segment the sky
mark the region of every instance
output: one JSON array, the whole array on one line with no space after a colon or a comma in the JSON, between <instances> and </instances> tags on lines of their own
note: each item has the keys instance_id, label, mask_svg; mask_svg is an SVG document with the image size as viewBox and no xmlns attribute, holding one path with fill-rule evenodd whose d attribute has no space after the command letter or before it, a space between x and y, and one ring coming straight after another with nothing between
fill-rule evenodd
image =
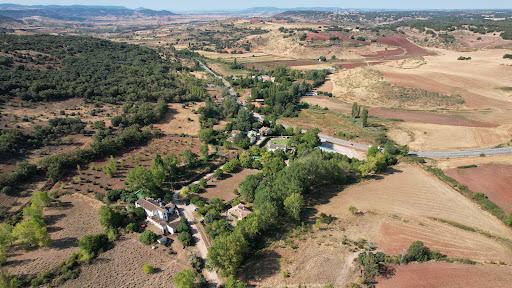
<instances>
[{"instance_id":1,"label":"sky","mask_svg":"<svg viewBox=\"0 0 512 288\"><path fill-rule=\"evenodd\" d=\"M508 0L432 0L428 1L380 0L360 0L356 1L336 0L260 0L256 1L238 0L188 0L184 1L168 0L73 0L0 0L1 3L11 3L25 5L71 5L75 4L84 5L102 5L123 6L129 8L137 8L142 7L157 10L182 11L229 10L236 10L254 7L266 7L264 6L283 8L306 7L330 7L351 8L374 9L512 9L512 1Z\"/></svg>"}]
</instances>

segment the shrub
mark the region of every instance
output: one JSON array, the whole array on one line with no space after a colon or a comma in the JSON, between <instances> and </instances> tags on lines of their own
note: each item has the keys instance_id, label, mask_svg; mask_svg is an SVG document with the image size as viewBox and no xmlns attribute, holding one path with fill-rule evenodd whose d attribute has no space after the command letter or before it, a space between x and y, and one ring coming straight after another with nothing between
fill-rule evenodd
<instances>
[{"instance_id":1,"label":"shrub","mask_svg":"<svg viewBox=\"0 0 512 288\"><path fill-rule=\"evenodd\" d=\"M143 232L140 237L140 241L144 244L149 245L155 243L157 240L157 235L153 232L149 230L147 230Z\"/></svg>"},{"instance_id":2,"label":"shrub","mask_svg":"<svg viewBox=\"0 0 512 288\"><path fill-rule=\"evenodd\" d=\"M136 223L131 223L127 225L126 228L128 231L132 232L136 232L138 231L138 227Z\"/></svg>"},{"instance_id":3,"label":"shrub","mask_svg":"<svg viewBox=\"0 0 512 288\"><path fill-rule=\"evenodd\" d=\"M188 232L183 232L179 234L178 239L184 246L190 246L192 243L192 237L190 233ZM156 242L156 239L155 240Z\"/></svg>"},{"instance_id":4,"label":"shrub","mask_svg":"<svg viewBox=\"0 0 512 288\"><path fill-rule=\"evenodd\" d=\"M106 247L108 243L108 239L107 235L103 234L98 234L94 235L90 234L91 235L87 235L83 236L79 242L79 248L93 255L98 255L98 254L103 252Z\"/></svg>"},{"instance_id":5,"label":"shrub","mask_svg":"<svg viewBox=\"0 0 512 288\"><path fill-rule=\"evenodd\" d=\"M143 267L143 269L144 273L148 274L152 274L154 272L154 268L153 266L149 264L145 264Z\"/></svg>"}]
</instances>

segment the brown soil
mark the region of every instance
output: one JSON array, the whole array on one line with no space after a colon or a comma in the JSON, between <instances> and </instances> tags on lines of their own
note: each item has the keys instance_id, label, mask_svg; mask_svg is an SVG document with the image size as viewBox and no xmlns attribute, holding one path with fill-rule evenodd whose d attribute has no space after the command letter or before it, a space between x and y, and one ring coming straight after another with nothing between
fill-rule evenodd
<instances>
[{"instance_id":1,"label":"brown soil","mask_svg":"<svg viewBox=\"0 0 512 288\"><path fill-rule=\"evenodd\" d=\"M377 278L378 283L377 287L387 288L388 287L397 288L416 287L420 288L437 287L509 287L512 282L512 267L489 265L472 265L453 263L445 263L429 262L427 263L412 263L407 265L393 266L394 270L394 275L389 279Z\"/></svg>"},{"instance_id":2,"label":"brown soil","mask_svg":"<svg viewBox=\"0 0 512 288\"><path fill-rule=\"evenodd\" d=\"M279 61L265 62L253 63L256 65L258 65L270 67L275 67L279 65L290 66L288 67L299 66L318 65L319 63L318 61L298 60L289 60L285 61ZM245 63L246 67L250 67L252 64L246 64Z\"/></svg>"},{"instance_id":3,"label":"brown soil","mask_svg":"<svg viewBox=\"0 0 512 288\"><path fill-rule=\"evenodd\" d=\"M471 168L467 168L461 169L455 168L445 171L446 174L456 180L460 183L466 185L471 190L475 192L482 192L493 202L501 208L508 214L508 213L512 212L512 188L510 184L512 183L512 166L504 164L489 164Z\"/></svg>"},{"instance_id":4,"label":"brown soil","mask_svg":"<svg viewBox=\"0 0 512 288\"><path fill-rule=\"evenodd\" d=\"M55 267L62 261L66 259L74 252L79 252L78 243L81 237L87 234L96 234L101 232L105 229L100 226L98 211L82 199L74 195L66 195L59 198L64 203L63 207L49 207L44 209L44 219L53 242L50 247L45 247L27 251L17 249L13 249L8 256L8 261L5 265L10 273L20 276L38 275L44 271Z\"/></svg>"},{"instance_id":5,"label":"brown soil","mask_svg":"<svg viewBox=\"0 0 512 288\"><path fill-rule=\"evenodd\" d=\"M198 194L201 198L209 200L213 198L220 198L226 201L230 201L238 196L233 193L234 188L239 189L238 184L242 181L249 175L253 175L258 173L261 171L254 169L244 169L238 173L226 174L224 179L220 180L215 180L213 179L208 181L206 189Z\"/></svg>"}]
</instances>

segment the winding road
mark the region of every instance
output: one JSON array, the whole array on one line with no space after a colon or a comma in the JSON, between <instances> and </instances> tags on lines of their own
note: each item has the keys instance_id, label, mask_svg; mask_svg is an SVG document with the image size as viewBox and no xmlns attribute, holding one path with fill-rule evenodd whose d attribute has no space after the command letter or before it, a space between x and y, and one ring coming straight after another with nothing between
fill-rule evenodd
<instances>
[{"instance_id":1,"label":"winding road","mask_svg":"<svg viewBox=\"0 0 512 288\"><path fill-rule=\"evenodd\" d=\"M432 158L461 157L466 157L486 155L491 155L512 154L512 147L506 147L502 148L496 148L480 149L470 150L448 151L429 152L417 151L410 151L408 155ZM364 144L344 140L321 134L317 134L322 141L362 150L368 150L369 146ZM205 65L201 61L197 60L202 68L209 73L215 76L216 78L221 79L224 84L229 90L230 94L236 97L236 93L229 84L223 77L216 74ZM256 121L263 122L264 118L263 116L257 113L253 113ZM241 104L239 100L237 101Z\"/></svg>"}]
</instances>

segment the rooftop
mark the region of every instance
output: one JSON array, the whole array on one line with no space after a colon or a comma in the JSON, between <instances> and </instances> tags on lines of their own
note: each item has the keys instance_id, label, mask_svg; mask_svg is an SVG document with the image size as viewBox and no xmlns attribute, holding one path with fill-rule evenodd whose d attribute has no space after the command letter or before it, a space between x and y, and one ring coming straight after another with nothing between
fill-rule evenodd
<instances>
[{"instance_id":1,"label":"rooftop","mask_svg":"<svg viewBox=\"0 0 512 288\"><path fill-rule=\"evenodd\" d=\"M145 199L141 198L136 201L137 204L146 210L153 211L158 210L162 212L167 212L167 210L161 206L161 203L157 203L157 202L151 199Z\"/></svg>"}]
</instances>

